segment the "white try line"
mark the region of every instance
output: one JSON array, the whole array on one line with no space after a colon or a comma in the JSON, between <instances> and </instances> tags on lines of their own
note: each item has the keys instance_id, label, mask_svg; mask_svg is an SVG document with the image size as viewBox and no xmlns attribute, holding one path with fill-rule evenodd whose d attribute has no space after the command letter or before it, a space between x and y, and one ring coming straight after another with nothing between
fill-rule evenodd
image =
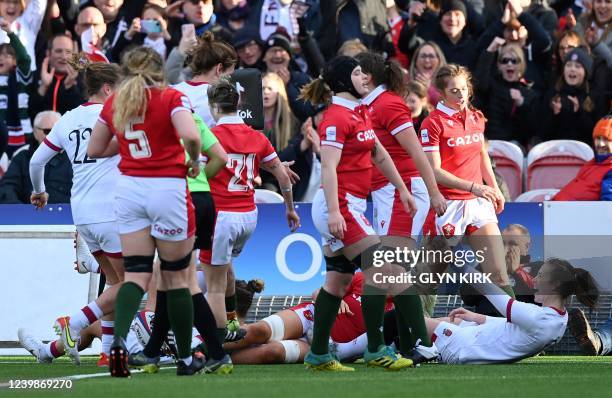
<instances>
[{"instance_id":1,"label":"white try line","mask_svg":"<svg viewBox=\"0 0 612 398\"><path fill-rule=\"evenodd\" d=\"M57 377L44 379L39 379L42 381L67 380L80 380L93 378L106 377L110 377L110 372L102 372L100 373L95 373L75 375ZM11 385L10 381L9 383L0 383L0 389L5 388L9 388ZM130 370L131 374L136 374L145 372L144 370L138 369L133 369L135 370ZM176 369L176 366L169 366L167 367L160 367L159 370Z\"/></svg>"}]
</instances>

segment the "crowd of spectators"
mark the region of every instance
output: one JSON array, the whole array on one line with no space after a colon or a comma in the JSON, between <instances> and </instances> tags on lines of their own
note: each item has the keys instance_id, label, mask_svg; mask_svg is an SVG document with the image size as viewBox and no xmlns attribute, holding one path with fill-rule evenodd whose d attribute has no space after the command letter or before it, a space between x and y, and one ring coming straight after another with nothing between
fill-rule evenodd
<instances>
[{"instance_id":1,"label":"crowd of spectators","mask_svg":"<svg viewBox=\"0 0 612 398\"><path fill-rule=\"evenodd\" d=\"M439 67L449 62L467 66L473 73L473 104L483 111L488 120L485 134L488 139L515 141L526 152L537 143L552 139L574 139L592 145L594 124L610 112L612 85L612 0L206 0L0 0L0 155L11 162L0 181L0 203L27 203L29 195L28 158L59 115L85 102L80 79L66 61L82 50L94 61L120 63L122 54L135 46L149 46L164 57L168 84L176 84L192 78L193 73L186 65L198 36L209 30L235 47L241 68L258 68L262 73L265 133L283 160L294 161L293 167L302 179L293 189L297 200L309 200L320 183L319 143L316 126L323 109L313 107L299 98L300 90L309 80L318 76L325 62L336 54L355 55L367 49L398 61L404 71L407 88L406 99L417 127L440 98L432 82ZM49 202L68 202L72 178L67 154L59 154L47 171L48 190L56 189ZM263 172L261 187L276 190L273 180Z\"/></svg>"}]
</instances>

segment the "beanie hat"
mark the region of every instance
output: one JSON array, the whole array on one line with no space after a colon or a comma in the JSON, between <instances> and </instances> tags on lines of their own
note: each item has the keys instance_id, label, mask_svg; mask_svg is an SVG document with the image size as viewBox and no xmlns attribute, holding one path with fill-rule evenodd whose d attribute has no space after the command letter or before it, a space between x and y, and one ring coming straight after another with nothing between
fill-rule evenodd
<instances>
[{"instance_id":1,"label":"beanie hat","mask_svg":"<svg viewBox=\"0 0 612 398\"><path fill-rule=\"evenodd\" d=\"M280 27L266 39L266 47L265 51L266 51L273 47L280 47L287 51L288 55L292 55L291 40L289 35L287 31L284 27Z\"/></svg>"},{"instance_id":2,"label":"beanie hat","mask_svg":"<svg viewBox=\"0 0 612 398\"><path fill-rule=\"evenodd\" d=\"M323 80L331 89L335 93L348 92L357 98L361 98L361 95L357 91L352 81L351 76L354 69L360 65L355 58L346 56L336 56L326 66L323 72Z\"/></svg>"},{"instance_id":3,"label":"beanie hat","mask_svg":"<svg viewBox=\"0 0 612 398\"><path fill-rule=\"evenodd\" d=\"M594 128L593 133L593 138L600 137L606 138L607 140L612 141L612 115L608 115L598 121Z\"/></svg>"},{"instance_id":4,"label":"beanie hat","mask_svg":"<svg viewBox=\"0 0 612 398\"><path fill-rule=\"evenodd\" d=\"M258 30L252 25L247 25L235 32L232 42L233 47L236 49L246 46L249 42L254 41L263 48L264 46L259 34Z\"/></svg>"},{"instance_id":5,"label":"beanie hat","mask_svg":"<svg viewBox=\"0 0 612 398\"><path fill-rule=\"evenodd\" d=\"M450 11L461 11L464 15L467 20L467 9L465 5L462 0L444 0L441 5L439 16L441 17L445 14Z\"/></svg>"},{"instance_id":6,"label":"beanie hat","mask_svg":"<svg viewBox=\"0 0 612 398\"><path fill-rule=\"evenodd\" d=\"M586 79L589 79L591 74L592 69L593 61L589 54L585 50L580 48L576 48L569 53L564 60L563 65L570 61L574 61L581 64L585 70Z\"/></svg>"}]
</instances>

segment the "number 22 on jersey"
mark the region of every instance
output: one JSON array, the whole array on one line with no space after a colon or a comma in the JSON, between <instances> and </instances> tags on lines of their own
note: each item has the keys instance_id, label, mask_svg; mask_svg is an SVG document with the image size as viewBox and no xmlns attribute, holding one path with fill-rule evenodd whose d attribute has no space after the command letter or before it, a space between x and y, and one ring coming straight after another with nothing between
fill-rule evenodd
<instances>
[{"instance_id":1,"label":"number 22 on jersey","mask_svg":"<svg viewBox=\"0 0 612 398\"><path fill-rule=\"evenodd\" d=\"M135 140L139 142L135 143L129 143L129 149L131 156L135 159L150 158L152 154L148 140L148 139L144 130L135 130L134 125L141 124L145 121L143 117L139 117L132 120L132 122L127 125L125 129L124 136L126 140Z\"/></svg>"},{"instance_id":2,"label":"number 22 on jersey","mask_svg":"<svg viewBox=\"0 0 612 398\"><path fill-rule=\"evenodd\" d=\"M234 174L230 180L228 187L228 191L233 192L243 192L253 190L254 169L255 161L255 154L228 154L228 159L226 165L228 169L233 170ZM243 176L246 168L246 178Z\"/></svg>"}]
</instances>

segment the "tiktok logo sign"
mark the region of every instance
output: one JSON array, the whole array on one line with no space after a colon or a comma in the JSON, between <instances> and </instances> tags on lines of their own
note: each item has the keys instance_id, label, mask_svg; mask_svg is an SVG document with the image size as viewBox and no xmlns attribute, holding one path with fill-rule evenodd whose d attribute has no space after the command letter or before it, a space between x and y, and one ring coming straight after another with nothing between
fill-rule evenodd
<instances>
[{"instance_id":1,"label":"tiktok logo sign","mask_svg":"<svg viewBox=\"0 0 612 398\"><path fill-rule=\"evenodd\" d=\"M313 236L302 233L294 233L283 238L277 246L275 257L278 269L283 276L289 280L295 282L302 282L307 281L319 274L323 258L323 255L321 247L318 241ZM311 262L307 270L302 273L293 272L289 267L287 263L287 252L292 245L297 242L301 242L307 245L311 254Z\"/></svg>"},{"instance_id":2,"label":"tiktok logo sign","mask_svg":"<svg viewBox=\"0 0 612 398\"><path fill-rule=\"evenodd\" d=\"M238 114L244 121L248 125L257 130L262 130L264 125L262 87L261 82L261 72L253 68L238 69L230 76L235 85L239 94L239 105Z\"/></svg>"}]
</instances>

